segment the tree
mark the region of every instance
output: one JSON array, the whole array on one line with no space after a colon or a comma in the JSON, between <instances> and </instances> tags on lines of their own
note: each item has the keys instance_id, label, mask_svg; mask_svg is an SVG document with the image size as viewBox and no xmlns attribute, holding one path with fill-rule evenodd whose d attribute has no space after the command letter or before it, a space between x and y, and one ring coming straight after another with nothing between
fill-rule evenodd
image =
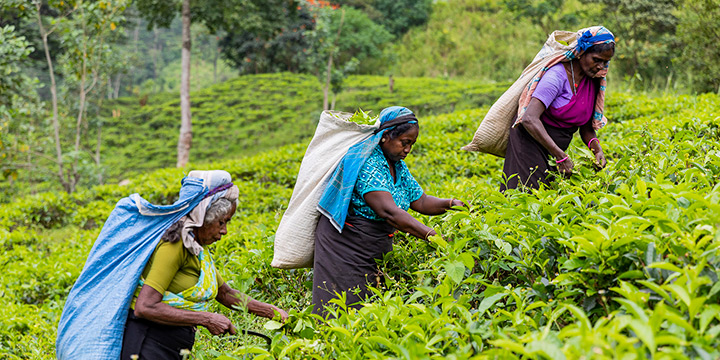
<instances>
[{"instance_id":1,"label":"tree","mask_svg":"<svg viewBox=\"0 0 720 360\"><path fill-rule=\"evenodd\" d=\"M263 73L284 71L295 72L300 71L305 61L310 44L307 38L307 33L315 28L315 21L306 6L292 11L288 10L278 19L282 26L278 31L268 31L264 29L260 31L245 31L241 29L232 29L221 38L220 45L223 57L230 61L241 73Z\"/></svg>"},{"instance_id":2,"label":"tree","mask_svg":"<svg viewBox=\"0 0 720 360\"><path fill-rule=\"evenodd\" d=\"M324 109L330 109L329 91L332 87L335 96L342 90L342 83L344 78L355 70L359 64L368 59L380 57L382 53L382 47L392 39L392 35L381 26L375 23L365 14L361 11L353 8L336 8L329 6L314 6L312 10L316 23L316 28L308 33L308 39L312 45L309 51L305 67L306 71L315 74L324 84Z\"/></svg>"},{"instance_id":3,"label":"tree","mask_svg":"<svg viewBox=\"0 0 720 360\"><path fill-rule=\"evenodd\" d=\"M432 10L432 0L340 0L332 2L343 6L350 7L360 10L376 23L382 26L395 37L403 36L410 28L423 25L428 21Z\"/></svg>"},{"instance_id":4,"label":"tree","mask_svg":"<svg viewBox=\"0 0 720 360\"><path fill-rule=\"evenodd\" d=\"M177 167L184 167L189 160L189 154L191 146L192 136L192 130L190 100L191 38L190 27L191 23L190 0L183 0L181 13L182 23L182 51L181 55L182 69L180 94L181 104L181 124L178 144Z\"/></svg>"},{"instance_id":5,"label":"tree","mask_svg":"<svg viewBox=\"0 0 720 360\"><path fill-rule=\"evenodd\" d=\"M628 77L638 76L648 79L667 76L673 59L678 52L678 46L675 36L675 32L678 21L675 15L677 9L675 0L588 0L600 4L601 9L598 17L603 20L603 24L616 35L617 41L616 53L613 62L617 62L617 71Z\"/></svg>"},{"instance_id":6,"label":"tree","mask_svg":"<svg viewBox=\"0 0 720 360\"><path fill-rule=\"evenodd\" d=\"M240 29L247 31L274 31L277 27L278 13L282 13L286 9L293 9L297 7L297 1L289 0L209 0L190 2L190 0L183 0L180 8L183 25L182 50L181 99L181 125L178 146L178 154L177 167L185 166L189 159L192 137L192 131L190 105L190 67L191 39L190 26L193 20L203 24L213 33L219 30L224 30L228 32L236 32ZM168 27L178 12L178 4L172 1L160 0L136 0L139 12L148 20L148 26L153 27L157 26Z\"/></svg>"},{"instance_id":7,"label":"tree","mask_svg":"<svg viewBox=\"0 0 720 360\"><path fill-rule=\"evenodd\" d=\"M720 20L720 2L712 0L684 0L682 4L682 10L679 14L679 23L677 29L678 40L682 45L682 55L672 61L678 66L687 68L692 75L691 85L697 90L703 92L716 91L720 93L720 48Z\"/></svg>"},{"instance_id":8,"label":"tree","mask_svg":"<svg viewBox=\"0 0 720 360\"><path fill-rule=\"evenodd\" d=\"M32 163L29 151L32 137L24 136L34 128L30 122L21 122L23 118L27 119L32 118L34 112L39 112L40 108L34 89L33 81L23 73L20 66L28 57L32 50L29 43L24 37L17 34L14 26L8 25L0 28L0 69L3 69L3 76L0 76L0 176L9 179L17 178L19 168L29 168Z\"/></svg>"},{"instance_id":9,"label":"tree","mask_svg":"<svg viewBox=\"0 0 720 360\"><path fill-rule=\"evenodd\" d=\"M526 18L534 24L539 26L546 37L555 30L562 29L566 25L572 26L577 24L579 20L575 14L571 13L563 13L563 9L565 4L565 0L505 0L506 7L518 17Z\"/></svg>"},{"instance_id":10,"label":"tree","mask_svg":"<svg viewBox=\"0 0 720 360\"><path fill-rule=\"evenodd\" d=\"M123 21L123 13L129 0L117 0L95 2L79 0L75 1L50 1L46 4L35 0L36 20L42 41L49 72L52 107L52 120L56 162L58 170L57 176L64 189L69 193L74 191L82 174L79 168L79 162L83 152L81 148L81 139L84 131L87 127L86 116L88 96L95 88L99 81L107 76L104 72L111 49L107 42L114 36L119 23ZM74 141L73 150L67 154L63 152L61 134L64 122L59 113L58 88L55 78L55 68L48 44L48 37L56 31L65 47L69 49L63 56L59 70L65 75L66 87L77 90L77 97L71 97L70 109L75 111ZM47 19L42 15L44 7L52 8L59 16ZM69 168L66 168L65 156L69 156Z\"/></svg>"}]
</instances>

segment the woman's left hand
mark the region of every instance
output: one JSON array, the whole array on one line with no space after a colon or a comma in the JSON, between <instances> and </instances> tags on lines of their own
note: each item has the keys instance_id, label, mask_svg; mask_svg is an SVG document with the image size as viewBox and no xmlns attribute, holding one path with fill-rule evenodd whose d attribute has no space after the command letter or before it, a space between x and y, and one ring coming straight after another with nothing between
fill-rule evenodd
<instances>
[{"instance_id":1,"label":"woman's left hand","mask_svg":"<svg viewBox=\"0 0 720 360\"><path fill-rule=\"evenodd\" d=\"M457 207L457 206L466 207L467 209L468 205L466 203L461 200L452 198L450 202L450 208Z\"/></svg>"},{"instance_id":2,"label":"woman's left hand","mask_svg":"<svg viewBox=\"0 0 720 360\"><path fill-rule=\"evenodd\" d=\"M602 169L606 166L607 162L604 155L603 151L601 150L595 154L595 161L593 164L594 170L598 171Z\"/></svg>"}]
</instances>

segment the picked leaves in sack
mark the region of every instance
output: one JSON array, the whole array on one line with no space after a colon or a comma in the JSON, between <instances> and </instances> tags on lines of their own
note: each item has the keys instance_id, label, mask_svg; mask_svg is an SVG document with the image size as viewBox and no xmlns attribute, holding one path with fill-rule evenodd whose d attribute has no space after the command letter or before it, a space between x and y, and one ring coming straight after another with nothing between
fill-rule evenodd
<instances>
[{"instance_id":1,"label":"picked leaves in sack","mask_svg":"<svg viewBox=\"0 0 720 360\"><path fill-rule=\"evenodd\" d=\"M374 125L377 120L379 116L372 116L368 113L370 112L365 112L361 109L358 109L353 115L353 116L346 120L362 125Z\"/></svg>"}]
</instances>

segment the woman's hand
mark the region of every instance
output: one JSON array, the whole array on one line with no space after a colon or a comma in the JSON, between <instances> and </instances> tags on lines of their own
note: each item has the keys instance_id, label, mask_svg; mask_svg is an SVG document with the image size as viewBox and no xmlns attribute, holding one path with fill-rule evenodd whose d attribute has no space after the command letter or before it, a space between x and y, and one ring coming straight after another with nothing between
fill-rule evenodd
<instances>
[{"instance_id":1,"label":"woman's hand","mask_svg":"<svg viewBox=\"0 0 720 360\"><path fill-rule=\"evenodd\" d=\"M281 319L283 322L287 320L288 316L289 316L287 312L280 308L274 305L269 304L269 306L273 312L274 315L271 317L273 318L277 315L278 315L282 318Z\"/></svg>"},{"instance_id":2,"label":"woman's hand","mask_svg":"<svg viewBox=\"0 0 720 360\"><path fill-rule=\"evenodd\" d=\"M452 198L450 202L450 208L456 207L458 206L467 208L468 206L466 203L461 200L456 199Z\"/></svg>"},{"instance_id":3,"label":"woman's hand","mask_svg":"<svg viewBox=\"0 0 720 360\"><path fill-rule=\"evenodd\" d=\"M210 333L214 335L219 335L223 334L228 333L232 335L236 334L236 329L228 318L221 314L207 312L205 321L201 325L207 328Z\"/></svg>"},{"instance_id":4,"label":"woman's hand","mask_svg":"<svg viewBox=\"0 0 720 360\"><path fill-rule=\"evenodd\" d=\"M566 157L564 161L557 163L556 163L558 171L561 174L565 177L569 177L572 175L573 167L574 169L574 164L572 160L568 157Z\"/></svg>"},{"instance_id":5,"label":"woman's hand","mask_svg":"<svg viewBox=\"0 0 720 360\"><path fill-rule=\"evenodd\" d=\"M605 158L604 154L602 150L601 150L595 153L595 161L593 164L594 170L598 171L602 169L606 166L607 162Z\"/></svg>"}]
</instances>

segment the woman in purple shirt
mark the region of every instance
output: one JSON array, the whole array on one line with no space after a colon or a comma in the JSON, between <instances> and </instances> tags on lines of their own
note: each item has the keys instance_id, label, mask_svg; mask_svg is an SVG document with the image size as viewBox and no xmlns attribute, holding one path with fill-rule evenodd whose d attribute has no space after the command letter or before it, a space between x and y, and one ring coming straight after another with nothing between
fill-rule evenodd
<instances>
[{"instance_id":1,"label":"woman in purple shirt","mask_svg":"<svg viewBox=\"0 0 720 360\"><path fill-rule=\"evenodd\" d=\"M547 185L553 178L552 172L559 172L565 176L571 176L574 164L565 152L569 145L575 132L579 129L582 140L594 153L596 158L595 166L598 171L606 165L606 160L592 124L594 110L597 93L600 89L600 80L604 75L615 50L614 40L590 46L579 56L571 61L558 63L548 69L537 85L527 108L519 125L511 128L503 171L507 179L506 183L501 185L501 191L516 188L521 185L537 189L541 183ZM550 156L554 159L556 165L549 164Z\"/></svg>"}]
</instances>

